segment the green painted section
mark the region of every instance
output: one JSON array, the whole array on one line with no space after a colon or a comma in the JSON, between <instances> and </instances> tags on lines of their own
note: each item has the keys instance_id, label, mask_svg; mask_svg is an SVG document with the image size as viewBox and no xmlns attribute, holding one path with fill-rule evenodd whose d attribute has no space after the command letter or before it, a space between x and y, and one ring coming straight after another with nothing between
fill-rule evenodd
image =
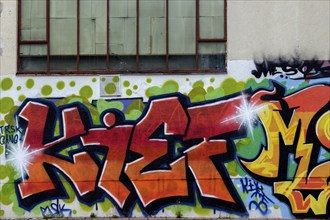
<instances>
[{"instance_id":1,"label":"green painted section","mask_svg":"<svg viewBox=\"0 0 330 220\"><path fill-rule=\"evenodd\" d=\"M79 94L81 96L87 98L91 98L93 94L93 90L89 85L85 85L87 86L84 86L80 89Z\"/></svg>"},{"instance_id":2,"label":"green painted section","mask_svg":"<svg viewBox=\"0 0 330 220\"><path fill-rule=\"evenodd\" d=\"M11 89L11 88L13 84L13 80L10 78L4 78L1 82L1 88L3 91L7 91L7 90Z\"/></svg>"},{"instance_id":3,"label":"green painted section","mask_svg":"<svg viewBox=\"0 0 330 220\"><path fill-rule=\"evenodd\" d=\"M57 89L62 90L65 88L65 82L63 81L59 81L59 83L58 81L56 85Z\"/></svg>"},{"instance_id":4,"label":"green painted section","mask_svg":"<svg viewBox=\"0 0 330 220\"><path fill-rule=\"evenodd\" d=\"M104 90L107 94L112 95L110 94L115 94L117 90L116 84L112 82L108 83L104 88Z\"/></svg>"},{"instance_id":5,"label":"green painted section","mask_svg":"<svg viewBox=\"0 0 330 220\"><path fill-rule=\"evenodd\" d=\"M179 85L176 81L172 80L167 80L161 87L155 86L153 86L148 88L145 93L147 97L149 97L157 95L172 93L180 91L179 90Z\"/></svg>"},{"instance_id":6,"label":"green painted section","mask_svg":"<svg viewBox=\"0 0 330 220\"><path fill-rule=\"evenodd\" d=\"M53 89L52 88L50 85L44 85L41 89L41 93L43 96L47 96L51 95Z\"/></svg>"},{"instance_id":7,"label":"green painted section","mask_svg":"<svg viewBox=\"0 0 330 220\"><path fill-rule=\"evenodd\" d=\"M35 84L34 80L30 78L29 80L28 78L25 84L28 89L32 89L33 88Z\"/></svg>"},{"instance_id":8,"label":"green painted section","mask_svg":"<svg viewBox=\"0 0 330 220\"><path fill-rule=\"evenodd\" d=\"M4 97L0 99L0 113L4 114L8 114L6 113L10 112L11 109L14 105L14 100L10 97Z\"/></svg>"}]
</instances>

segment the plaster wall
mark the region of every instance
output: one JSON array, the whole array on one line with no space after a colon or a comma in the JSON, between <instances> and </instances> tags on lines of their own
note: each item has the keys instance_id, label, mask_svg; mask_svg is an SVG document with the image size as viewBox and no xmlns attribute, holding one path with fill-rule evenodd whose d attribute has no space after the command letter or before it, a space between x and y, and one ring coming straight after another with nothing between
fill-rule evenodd
<instances>
[{"instance_id":1,"label":"plaster wall","mask_svg":"<svg viewBox=\"0 0 330 220\"><path fill-rule=\"evenodd\" d=\"M287 0L265 1L243 0L228 0L228 60L249 60L262 59L266 58L271 59L299 57L306 60L311 59L327 60L330 56L330 26L329 22L330 18L330 2L322 0L310 1L299 0L297 1Z\"/></svg>"},{"instance_id":2,"label":"plaster wall","mask_svg":"<svg viewBox=\"0 0 330 220\"><path fill-rule=\"evenodd\" d=\"M34 76L16 76L16 0L0 0L0 218L103 217L146 217L229 218L325 218L329 216L330 136L329 131L330 121L329 102L330 98L329 1L228 1L227 73L218 74L184 74L180 75L150 74L146 75Z\"/></svg>"}]
</instances>

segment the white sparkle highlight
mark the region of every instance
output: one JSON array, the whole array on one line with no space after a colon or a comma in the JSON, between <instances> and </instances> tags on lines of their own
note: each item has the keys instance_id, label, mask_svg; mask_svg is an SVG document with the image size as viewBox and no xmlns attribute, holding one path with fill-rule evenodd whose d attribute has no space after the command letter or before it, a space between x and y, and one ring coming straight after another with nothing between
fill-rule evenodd
<instances>
[{"instance_id":1,"label":"white sparkle highlight","mask_svg":"<svg viewBox=\"0 0 330 220\"><path fill-rule=\"evenodd\" d=\"M248 130L251 134L253 139L254 139L253 130L253 126L258 120L258 112L267 106L268 105L259 106L255 106L255 104L250 104L242 94L242 102L240 106L235 106L237 110L237 115L236 115L225 120L221 123L234 120L239 122L240 123L240 127L245 126L246 126Z\"/></svg>"},{"instance_id":2,"label":"white sparkle highlight","mask_svg":"<svg viewBox=\"0 0 330 220\"><path fill-rule=\"evenodd\" d=\"M25 179L25 174L29 175L28 174L28 167L31 163L32 157L33 159L33 154L34 154L42 150L45 150L43 148L36 150L30 152L29 149L30 146L25 147L21 146L20 141L19 143L18 141L17 146L10 146L7 150L9 154L9 159L6 159L7 162L11 162L14 167L20 174L24 183Z\"/></svg>"}]
</instances>

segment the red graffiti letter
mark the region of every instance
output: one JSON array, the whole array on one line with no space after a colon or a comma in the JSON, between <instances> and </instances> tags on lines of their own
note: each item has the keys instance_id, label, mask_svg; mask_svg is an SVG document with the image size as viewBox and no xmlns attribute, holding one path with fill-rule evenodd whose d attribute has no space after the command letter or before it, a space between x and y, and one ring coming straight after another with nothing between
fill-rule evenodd
<instances>
[{"instance_id":1,"label":"red graffiti letter","mask_svg":"<svg viewBox=\"0 0 330 220\"><path fill-rule=\"evenodd\" d=\"M103 128L97 128L89 130L88 135L82 137L83 145L99 145L107 147L108 151L106 156L106 160L104 165L99 183L99 186L106 191L106 193L112 197L117 203L122 208L130 192L119 180L123 166L125 161L126 153L127 148L129 139L133 126L129 125L124 125L122 126L117 126L109 129ZM113 115L108 113L107 117L116 117Z\"/></svg>"},{"instance_id":2,"label":"red graffiti letter","mask_svg":"<svg viewBox=\"0 0 330 220\"><path fill-rule=\"evenodd\" d=\"M160 169L147 171L143 171L144 168L167 153L168 143L167 139L158 139L152 137L153 133L163 125L165 129L161 130L167 135L184 135L188 122L188 118L177 97L173 97L165 99L155 100L151 102L150 107L146 115L137 125L134 131L130 148L130 150L142 155L142 157L128 164L126 168L126 173L132 181L133 184L142 203L146 206L156 200L164 198L182 196L188 196L186 177L185 161L183 156L170 164L171 169L169 170Z\"/></svg>"}]
</instances>

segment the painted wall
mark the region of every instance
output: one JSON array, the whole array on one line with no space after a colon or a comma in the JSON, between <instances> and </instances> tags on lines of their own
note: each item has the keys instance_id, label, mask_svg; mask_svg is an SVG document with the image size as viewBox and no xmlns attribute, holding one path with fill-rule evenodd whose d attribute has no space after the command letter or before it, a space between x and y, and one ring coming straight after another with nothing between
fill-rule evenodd
<instances>
[{"instance_id":1,"label":"painted wall","mask_svg":"<svg viewBox=\"0 0 330 220\"><path fill-rule=\"evenodd\" d=\"M305 68L283 63L256 63L254 68L250 70L251 78L242 82L229 77L220 82L216 77L182 76L172 79L168 76L143 76L132 78L117 76L85 77L81 79L52 77L4 77L1 81L1 97L0 144L1 213L2 217L109 216L138 216L231 217L241 216L253 218L265 217L269 218L322 217L329 215L330 137L330 120L329 101L330 92L329 75L330 61L316 62L307 61L300 64ZM126 96L118 97L106 97L120 89Z\"/></svg>"},{"instance_id":2,"label":"painted wall","mask_svg":"<svg viewBox=\"0 0 330 220\"><path fill-rule=\"evenodd\" d=\"M329 216L330 178L330 76L329 29L325 28L329 19L329 1L320 1L316 4L300 1L272 1L268 4L252 1L228 1L228 74L186 75L164 75L60 76L16 76L16 1L1 1L0 28L1 47L0 62L0 218L117 216L198 217L212 218L216 217L281 218L324 218ZM270 31L261 33L262 22L271 24L280 11L284 13L279 22L286 25L273 24ZM305 22L313 29L312 33L306 32ZM287 13L294 11L294 22ZM308 19L300 14L309 10ZM270 6L276 14L266 13ZM287 33L278 34L282 27ZM316 11L321 16L314 17ZM296 54L299 59L292 59Z\"/></svg>"}]
</instances>

